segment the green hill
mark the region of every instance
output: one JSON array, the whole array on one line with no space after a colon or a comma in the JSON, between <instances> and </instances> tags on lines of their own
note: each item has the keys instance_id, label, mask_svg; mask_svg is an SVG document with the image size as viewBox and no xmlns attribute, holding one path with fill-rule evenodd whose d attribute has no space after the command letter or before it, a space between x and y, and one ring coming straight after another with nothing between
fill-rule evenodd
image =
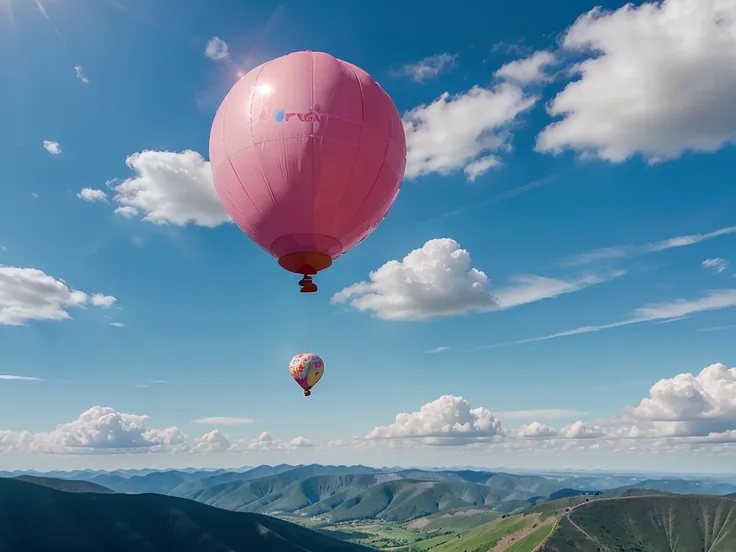
<instances>
[{"instance_id":1,"label":"green hill","mask_svg":"<svg viewBox=\"0 0 736 552\"><path fill-rule=\"evenodd\" d=\"M113 493L114 491L101 485L81 480L69 480L35 476L29 475L24 475L13 478L15 479L67 492L84 493Z\"/></svg>"},{"instance_id":2,"label":"green hill","mask_svg":"<svg viewBox=\"0 0 736 552\"><path fill-rule=\"evenodd\" d=\"M27 552L32 550L62 552L226 552L358 552L370 550L358 545L340 541L288 522L262 515L227 511L183 499L154 494L117 494L69 493L14 479L0 479L0 532L3 552Z\"/></svg>"},{"instance_id":3,"label":"green hill","mask_svg":"<svg viewBox=\"0 0 736 552\"><path fill-rule=\"evenodd\" d=\"M419 517L469 506L490 507L504 499L506 492L492 489L479 484L397 480L374 485L334 506L327 514L330 521L336 522L354 519L365 519L372 518L398 522L408 521ZM323 504L319 503L304 510L304 515L313 515Z\"/></svg>"},{"instance_id":4,"label":"green hill","mask_svg":"<svg viewBox=\"0 0 736 552\"><path fill-rule=\"evenodd\" d=\"M693 552L697 551L718 552L733 552L736 548L736 502L722 497L695 495L663 495L626 497L591 501L578 506L562 517L556 527L538 552Z\"/></svg>"},{"instance_id":5,"label":"green hill","mask_svg":"<svg viewBox=\"0 0 736 552\"><path fill-rule=\"evenodd\" d=\"M513 489L495 488L475 483L396 479L396 473L303 476L314 467L303 467L250 481L232 481L188 492L184 497L222 508L238 511L277 514L297 513L303 517L326 516L332 522L373 518L402 522L423 516L469 506L490 507L520 496L530 497L528 493ZM529 502L522 502L523 507Z\"/></svg>"}]
</instances>

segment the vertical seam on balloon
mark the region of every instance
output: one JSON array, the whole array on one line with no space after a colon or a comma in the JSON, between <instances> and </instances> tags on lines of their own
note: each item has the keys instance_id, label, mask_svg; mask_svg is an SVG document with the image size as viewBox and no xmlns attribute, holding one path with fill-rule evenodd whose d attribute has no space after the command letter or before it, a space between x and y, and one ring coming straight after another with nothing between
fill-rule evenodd
<instances>
[{"instance_id":1,"label":"vertical seam on balloon","mask_svg":"<svg viewBox=\"0 0 736 552\"><path fill-rule=\"evenodd\" d=\"M356 148L350 172L348 176L348 184L351 180L356 166L359 153L363 142L362 141L363 128L365 120L365 110L363 86L355 70L352 65L347 64L354 76L359 88L361 100L361 116L360 129L358 139L358 144ZM333 219L328 227L328 231L331 236L334 224L336 219L339 215L345 196L345 187L343 187ZM344 253L343 246L341 242L340 245L341 253Z\"/></svg>"},{"instance_id":2,"label":"vertical seam on balloon","mask_svg":"<svg viewBox=\"0 0 736 552\"><path fill-rule=\"evenodd\" d=\"M386 142L386 149L385 149L382 162L374 181L372 185L360 206L355 212L355 216L357 217L366 203L377 183L384 167L385 167L387 160L387 155L392 142L392 132L391 117L392 113L391 110L386 110L388 119L388 138Z\"/></svg>"},{"instance_id":3,"label":"vertical seam on balloon","mask_svg":"<svg viewBox=\"0 0 736 552\"><path fill-rule=\"evenodd\" d=\"M240 177L237 172L231 160L228 155L227 160L231 167L243 191L248 198L259 213L262 213L258 206L248 192Z\"/></svg>"},{"instance_id":4,"label":"vertical seam on balloon","mask_svg":"<svg viewBox=\"0 0 736 552\"><path fill-rule=\"evenodd\" d=\"M316 174L315 163L316 159L315 146L315 142L314 121L310 122L311 128L310 137L311 161L312 165L311 169L311 173L312 198L316 197ZM315 76L314 53L310 52L311 70L311 83L310 81L311 96L309 109L317 111L314 104L315 96L314 90ZM312 202L312 232L316 234L316 206L314 202Z\"/></svg>"},{"instance_id":5,"label":"vertical seam on balloon","mask_svg":"<svg viewBox=\"0 0 736 552\"><path fill-rule=\"evenodd\" d=\"M275 197L269 185L262 168L260 157L260 152L256 146L253 131L253 123L252 108L253 102L251 97L251 101L249 107L249 114L250 126L251 140L255 151L259 172L271 198L273 205L276 205ZM255 83L256 91L258 84L258 80L265 67L265 63L261 68L256 76Z\"/></svg>"}]
</instances>

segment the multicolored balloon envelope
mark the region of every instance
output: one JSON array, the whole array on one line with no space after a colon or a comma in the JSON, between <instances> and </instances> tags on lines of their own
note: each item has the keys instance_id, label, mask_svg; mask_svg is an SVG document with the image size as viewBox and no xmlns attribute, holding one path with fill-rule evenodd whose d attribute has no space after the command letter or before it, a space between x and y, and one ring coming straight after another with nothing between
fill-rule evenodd
<instances>
[{"instance_id":1,"label":"multicolored balloon envelope","mask_svg":"<svg viewBox=\"0 0 736 552\"><path fill-rule=\"evenodd\" d=\"M303 388L305 396L311 396L311 388L319 382L324 372L324 361L317 354L311 353L302 353L295 356L290 362L289 369L292 378Z\"/></svg>"},{"instance_id":2,"label":"multicolored balloon envelope","mask_svg":"<svg viewBox=\"0 0 736 552\"><path fill-rule=\"evenodd\" d=\"M282 268L304 276L299 283L304 293L318 291L311 277L329 267L335 259L368 237L387 215L399 192L406 164L406 138L400 115L388 94L362 69L325 53L304 51L277 58L254 68L234 85L222 102L213 121L210 138L210 158L216 192L222 204L239 227L257 244L277 259Z\"/></svg>"}]
</instances>

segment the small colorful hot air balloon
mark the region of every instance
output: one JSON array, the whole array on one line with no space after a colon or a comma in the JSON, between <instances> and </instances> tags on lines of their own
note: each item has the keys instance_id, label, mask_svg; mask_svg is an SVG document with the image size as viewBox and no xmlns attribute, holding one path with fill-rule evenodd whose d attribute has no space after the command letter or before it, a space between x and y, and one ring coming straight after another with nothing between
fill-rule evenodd
<instances>
[{"instance_id":1,"label":"small colorful hot air balloon","mask_svg":"<svg viewBox=\"0 0 736 552\"><path fill-rule=\"evenodd\" d=\"M292 378L303 388L305 396L310 396L312 387L318 383L324 372L324 361L317 354L311 353L301 353L292 358L289 366L289 370Z\"/></svg>"},{"instance_id":2,"label":"small colorful hot air balloon","mask_svg":"<svg viewBox=\"0 0 736 552\"><path fill-rule=\"evenodd\" d=\"M388 94L362 69L325 53L306 51L293 53L262 64L249 72L233 86L221 104L213 121L210 138L210 161L217 195L230 216L253 241L277 259L284 269L303 276L299 283L303 293L318 291L311 277L329 267L335 259L370 235L386 216L398 195L406 164L406 139L400 115Z\"/></svg>"}]
</instances>

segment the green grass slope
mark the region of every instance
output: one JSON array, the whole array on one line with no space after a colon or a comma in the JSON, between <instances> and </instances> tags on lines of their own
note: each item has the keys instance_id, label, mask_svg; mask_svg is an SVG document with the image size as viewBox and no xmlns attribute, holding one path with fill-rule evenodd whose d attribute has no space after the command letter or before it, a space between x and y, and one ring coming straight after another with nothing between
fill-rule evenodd
<instances>
[{"instance_id":1,"label":"green grass slope","mask_svg":"<svg viewBox=\"0 0 736 552\"><path fill-rule=\"evenodd\" d=\"M541 520L539 515L520 514L493 521L462 532L449 534L439 534L423 541L396 548L396 552L487 552L491 550L495 552L531 552L548 536L554 525L555 518L550 518L545 521Z\"/></svg>"},{"instance_id":2,"label":"green grass slope","mask_svg":"<svg viewBox=\"0 0 736 552\"><path fill-rule=\"evenodd\" d=\"M69 493L14 479L0 479L0 541L3 552L23 552L47 550L57 552L267 552L366 552L370 549L340 541L285 521L261 515L226 511L183 499L154 494L117 494Z\"/></svg>"},{"instance_id":3,"label":"green grass slope","mask_svg":"<svg viewBox=\"0 0 736 552\"><path fill-rule=\"evenodd\" d=\"M658 496L639 496L592 501L572 509L568 515L562 517L556 528L538 552L668 552L733 552L736 548L736 502L722 497L695 495L662 495Z\"/></svg>"},{"instance_id":4,"label":"green grass slope","mask_svg":"<svg viewBox=\"0 0 736 552\"><path fill-rule=\"evenodd\" d=\"M401 479L374 485L342 502L327 513L332 523L354 519L380 519L388 521L402 522L428 515L470 506L489 507L501 501L505 493L479 484L467 483L451 483L431 481L414 481ZM304 513L308 515L314 510L306 509Z\"/></svg>"},{"instance_id":5,"label":"green grass slope","mask_svg":"<svg viewBox=\"0 0 736 552\"><path fill-rule=\"evenodd\" d=\"M69 480L27 475L23 475L14 478L14 479L66 492L85 493L113 493L114 491L101 485L81 480Z\"/></svg>"}]
</instances>

